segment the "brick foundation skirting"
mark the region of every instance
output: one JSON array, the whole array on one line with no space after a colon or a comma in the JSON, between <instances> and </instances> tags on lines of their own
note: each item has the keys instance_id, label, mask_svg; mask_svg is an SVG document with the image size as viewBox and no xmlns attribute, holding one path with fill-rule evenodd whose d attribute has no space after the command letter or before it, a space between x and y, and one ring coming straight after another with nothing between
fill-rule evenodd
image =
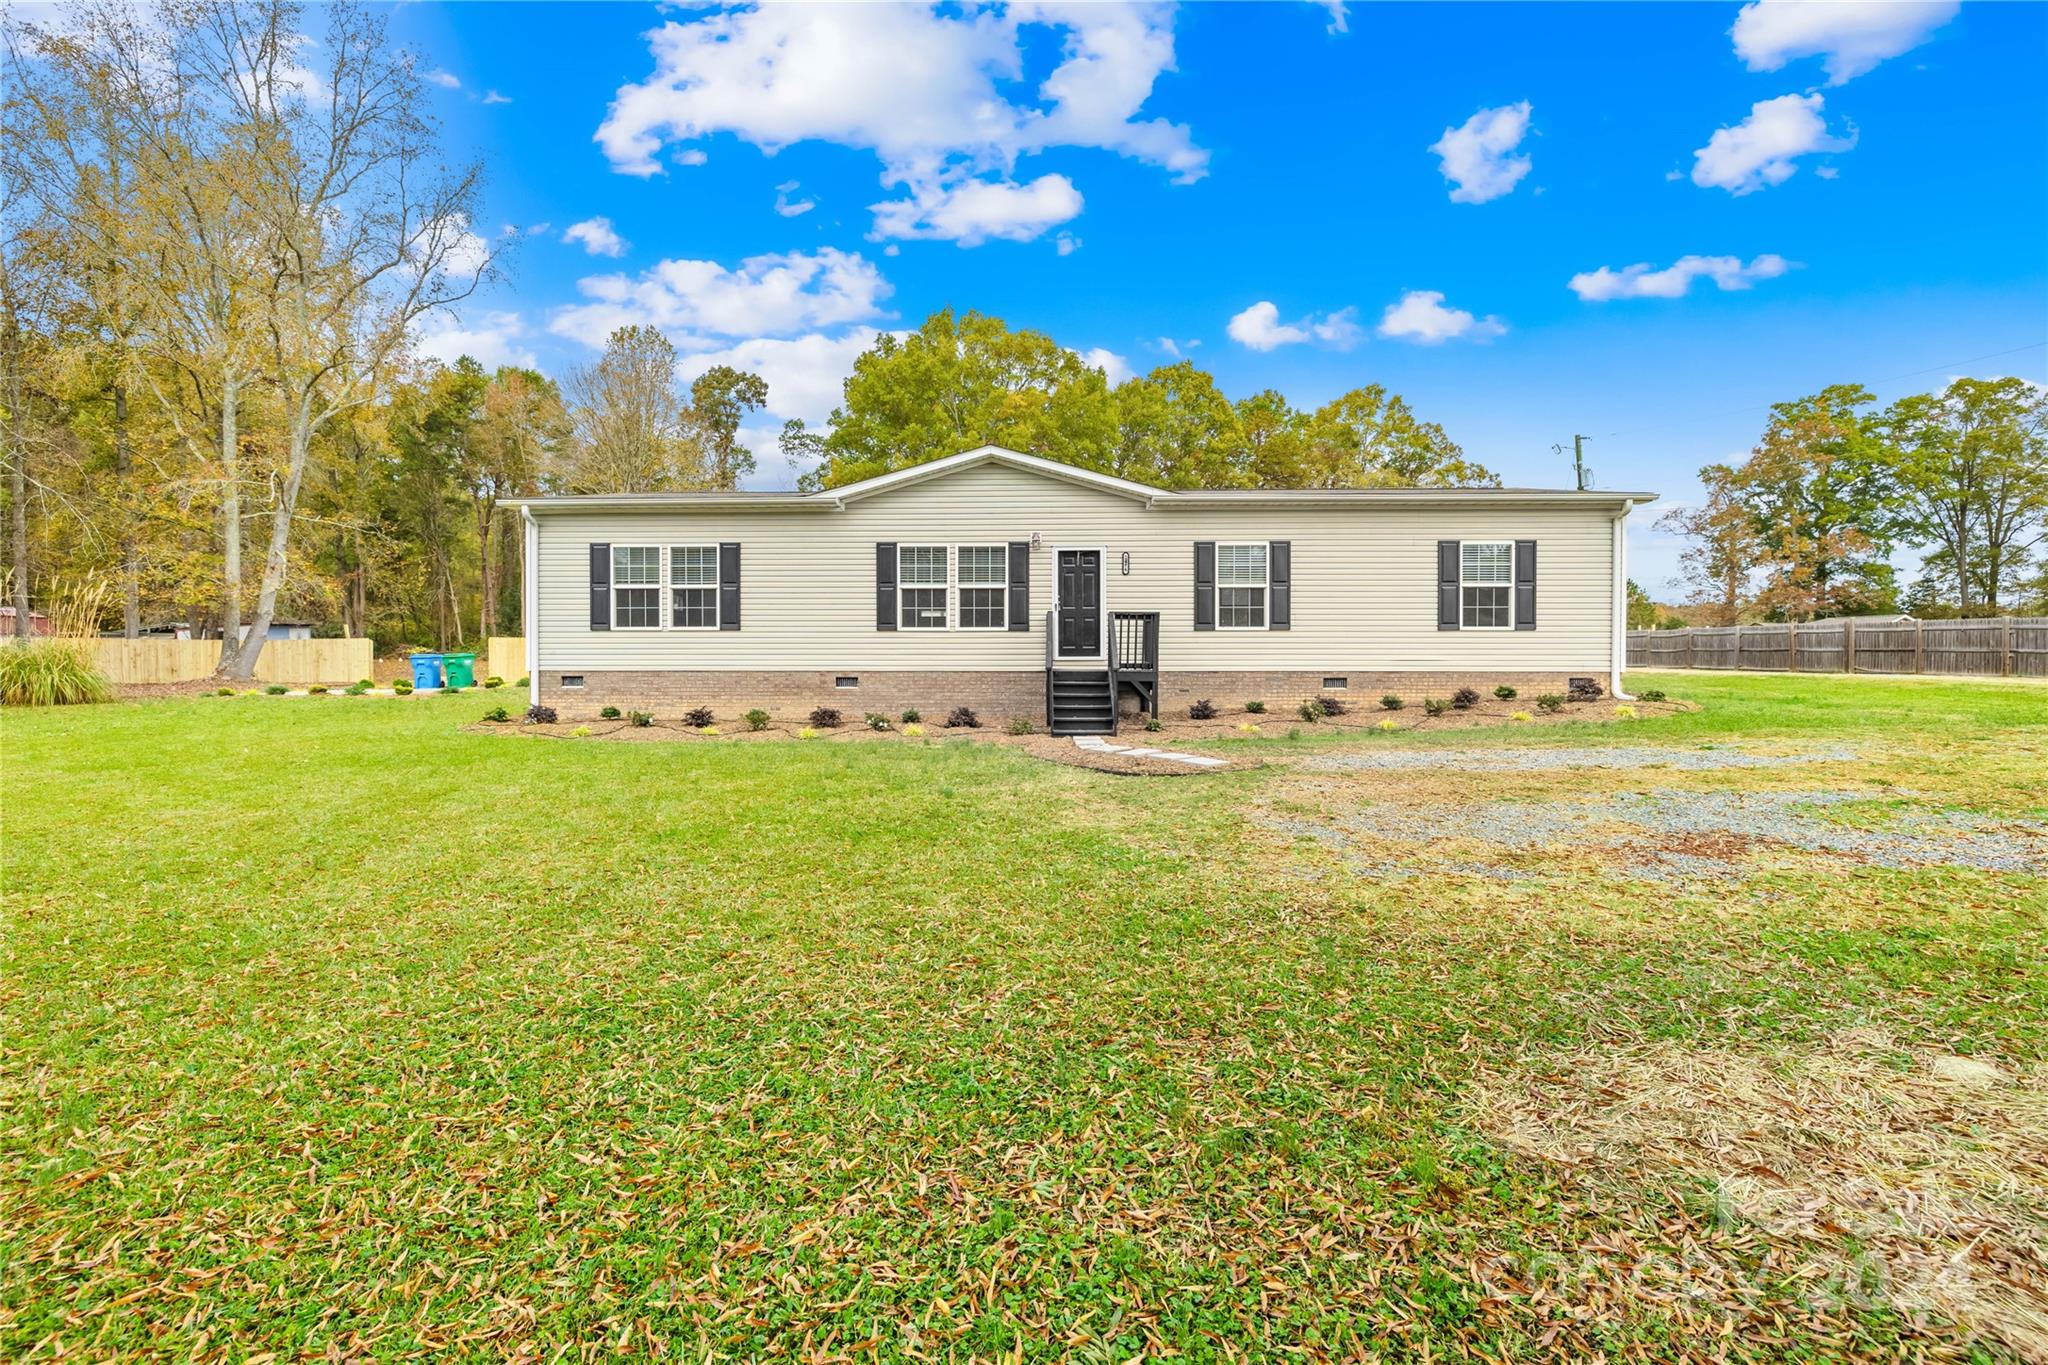
<instances>
[{"instance_id":1,"label":"brick foundation skirting","mask_svg":"<svg viewBox=\"0 0 2048 1365\"><path fill-rule=\"evenodd\" d=\"M913 706L935 721L960 704L974 708L986 724L1022 716L1036 724L1044 721L1044 672L949 671L863 672L856 687L838 688L834 674L803 671L584 670L582 688L562 688L560 669L540 673L541 700L573 718L592 718L602 706L649 710L667 719L688 708L706 704L727 721L756 706L779 718L799 718L820 705L838 708L851 720L871 711L894 716ZM1590 667L1568 672L1392 671L1164 671L1159 705L1163 715L1183 714L1191 701L1206 698L1225 706L1261 699L1275 712L1292 710L1303 698L1327 691L1369 707L1390 692L1415 705L1430 696L1448 697L1457 687L1472 686L1488 694L1502 682L1516 687L1525 698L1566 690L1568 676L1589 676L1606 686L1606 669ZM1346 680L1341 689L1323 685L1332 676Z\"/></svg>"}]
</instances>

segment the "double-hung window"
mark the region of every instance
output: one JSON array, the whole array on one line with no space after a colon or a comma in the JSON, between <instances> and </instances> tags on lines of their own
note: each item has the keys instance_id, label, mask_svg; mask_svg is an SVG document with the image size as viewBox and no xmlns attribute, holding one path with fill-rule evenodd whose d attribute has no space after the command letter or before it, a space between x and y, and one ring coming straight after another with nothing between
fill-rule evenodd
<instances>
[{"instance_id":1,"label":"double-hung window","mask_svg":"<svg viewBox=\"0 0 2048 1365\"><path fill-rule=\"evenodd\" d=\"M676 545L669 548L671 623L674 628L715 630L719 627L718 612L717 571L718 551L716 545Z\"/></svg>"},{"instance_id":2,"label":"double-hung window","mask_svg":"<svg viewBox=\"0 0 2048 1365\"><path fill-rule=\"evenodd\" d=\"M661 625L661 549L657 546L618 546L612 548L612 625L615 630L659 629Z\"/></svg>"},{"instance_id":3,"label":"double-hung window","mask_svg":"<svg viewBox=\"0 0 2048 1365\"><path fill-rule=\"evenodd\" d=\"M945 630L948 626L948 548L942 545L901 545L898 549L899 584L899 628Z\"/></svg>"},{"instance_id":4,"label":"double-hung window","mask_svg":"<svg viewBox=\"0 0 2048 1365\"><path fill-rule=\"evenodd\" d=\"M962 545L957 548L958 627L963 630L1007 630L1007 546L999 545Z\"/></svg>"},{"instance_id":5,"label":"double-hung window","mask_svg":"<svg viewBox=\"0 0 2048 1365\"><path fill-rule=\"evenodd\" d=\"M1220 544L1216 546L1217 625L1219 629L1263 629L1267 628L1268 547L1266 543Z\"/></svg>"},{"instance_id":6,"label":"double-hung window","mask_svg":"<svg viewBox=\"0 0 2048 1365\"><path fill-rule=\"evenodd\" d=\"M1512 629L1512 612L1514 546L1512 541L1492 542L1464 541L1461 547L1461 626L1468 629Z\"/></svg>"}]
</instances>

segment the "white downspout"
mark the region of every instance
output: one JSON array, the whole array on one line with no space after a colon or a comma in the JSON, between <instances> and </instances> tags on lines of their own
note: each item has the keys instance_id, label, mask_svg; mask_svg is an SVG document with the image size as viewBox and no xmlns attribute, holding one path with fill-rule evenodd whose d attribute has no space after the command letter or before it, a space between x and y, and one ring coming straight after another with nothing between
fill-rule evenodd
<instances>
[{"instance_id":1,"label":"white downspout","mask_svg":"<svg viewBox=\"0 0 2048 1365\"><path fill-rule=\"evenodd\" d=\"M1614 698L1621 701L1634 701L1634 697L1623 691L1622 680L1626 657L1626 621L1627 599L1626 546L1625 522L1633 506L1632 500L1624 500L1620 511L1613 520L1613 611L1609 691Z\"/></svg>"},{"instance_id":2,"label":"white downspout","mask_svg":"<svg viewBox=\"0 0 2048 1365\"><path fill-rule=\"evenodd\" d=\"M525 662L529 685L529 706L540 705L540 682L538 640L537 580L539 527L529 507L521 506L521 514L524 531L522 590L522 627L525 643Z\"/></svg>"}]
</instances>

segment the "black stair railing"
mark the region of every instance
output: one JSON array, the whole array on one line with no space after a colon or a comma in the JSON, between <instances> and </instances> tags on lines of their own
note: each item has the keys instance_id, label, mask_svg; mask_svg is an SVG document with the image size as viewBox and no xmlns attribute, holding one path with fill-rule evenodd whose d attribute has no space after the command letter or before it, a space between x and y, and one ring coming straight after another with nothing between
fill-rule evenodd
<instances>
[{"instance_id":1,"label":"black stair railing","mask_svg":"<svg viewBox=\"0 0 2048 1365\"><path fill-rule=\"evenodd\" d=\"M1115 612L1113 616L1112 637L1124 671L1156 673L1159 667L1158 650L1159 614L1155 612Z\"/></svg>"}]
</instances>

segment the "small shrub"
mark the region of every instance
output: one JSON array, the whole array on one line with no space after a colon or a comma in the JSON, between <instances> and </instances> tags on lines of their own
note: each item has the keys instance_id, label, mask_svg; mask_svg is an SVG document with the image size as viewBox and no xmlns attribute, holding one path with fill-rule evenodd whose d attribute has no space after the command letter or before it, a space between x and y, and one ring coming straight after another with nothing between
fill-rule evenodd
<instances>
[{"instance_id":1,"label":"small shrub","mask_svg":"<svg viewBox=\"0 0 2048 1365\"><path fill-rule=\"evenodd\" d=\"M1470 687L1461 687L1454 692L1450 702L1454 709L1467 710L1479 704L1481 698L1477 690Z\"/></svg>"},{"instance_id":2,"label":"small shrub","mask_svg":"<svg viewBox=\"0 0 2048 1365\"><path fill-rule=\"evenodd\" d=\"M816 728L806 725L799 730L798 735L799 739L816 739L820 733Z\"/></svg>"},{"instance_id":3,"label":"small shrub","mask_svg":"<svg viewBox=\"0 0 2048 1365\"><path fill-rule=\"evenodd\" d=\"M899 718L902 723L906 725L917 723L921 721L921 712L915 707L902 710Z\"/></svg>"},{"instance_id":4,"label":"small shrub","mask_svg":"<svg viewBox=\"0 0 2048 1365\"><path fill-rule=\"evenodd\" d=\"M1267 706L1263 700L1252 700L1244 703L1244 708L1247 713L1254 714L1264 714Z\"/></svg>"},{"instance_id":5,"label":"small shrub","mask_svg":"<svg viewBox=\"0 0 2048 1365\"><path fill-rule=\"evenodd\" d=\"M1383 732L1392 732L1399 729L1399 723L1390 718L1386 718L1379 722L1375 728Z\"/></svg>"},{"instance_id":6,"label":"small shrub","mask_svg":"<svg viewBox=\"0 0 2048 1365\"><path fill-rule=\"evenodd\" d=\"M525 723L532 724L555 724L557 720L557 710L551 706L537 704L529 707L524 716Z\"/></svg>"},{"instance_id":7,"label":"small shrub","mask_svg":"<svg viewBox=\"0 0 2048 1365\"><path fill-rule=\"evenodd\" d=\"M1287 733L1288 740L1299 740L1302 736L1302 732L1299 727L1290 727Z\"/></svg>"},{"instance_id":8,"label":"small shrub","mask_svg":"<svg viewBox=\"0 0 2048 1365\"><path fill-rule=\"evenodd\" d=\"M1206 720L1214 718L1216 714L1216 709L1211 699L1197 699L1189 708L1189 717L1193 720Z\"/></svg>"},{"instance_id":9,"label":"small shrub","mask_svg":"<svg viewBox=\"0 0 2048 1365\"><path fill-rule=\"evenodd\" d=\"M1569 681L1567 700L1575 702L1587 702L1597 700L1604 695L1604 689L1596 680L1589 678L1574 678Z\"/></svg>"},{"instance_id":10,"label":"small shrub","mask_svg":"<svg viewBox=\"0 0 2048 1365\"><path fill-rule=\"evenodd\" d=\"M1536 699L1536 703L1539 709L1546 713L1554 713L1562 711L1566 698L1558 694L1541 694Z\"/></svg>"},{"instance_id":11,"label":"small shrub","mask_svg":"<svg viewBox=\"0 0 2048 1365\"><path fill-rule=\"evenodd\" d=\"M1518 694L1516 688L1511 685L1503 684L1493 688L1493 693L1496 698L1503 701L1513 700Z\"/></svg>"},{"instance_id":12,"label":"small shrub","mask_svg":"<svg viewBox=\"0 0 2048 1365\"><path fill-rule=\"evenodd\" d=\"M945 722L946 728L979 728L980 722L976 713L972 708L963 705L955 708L950 712Z\"/></svg>"},{"instance_id":13,"label":"small shrub","mask_svg":"<svg viewBox=\"0 0 2048 1365\"><path fill-rule=\"evenodd\" d=\"M504 681L501 677L495 676L490 676L485 679L483 686L487 689L496 689L505 686Z\"/></svg>"},{"instance_id":14,"label":"small shrub","mask_svg":"<svg viewBox=\"0 0 2048 1365\"><path fill-rule=\"evenodd\" d=\"M329 690L325 685L317 684L308 686L307 691L309 695L320 695L327 694Z\"/></svg>"},{"instance_id":15,"label":"small shrub","mask_svg":"<svg viewBox=\"0 0 2048 1365\"><path fill-rule=\"evenodd\" d=\"M81 648L56 640L17 641L0 647L0 704L38 706L78 704L113 700L114 691L110 682Z\"/></svg>"},{"instance_id":16,"label":"small shrub","mask_svg":"<svg viewBox=\"0 0 2048 1365\"><path fill-rule=\"evenodd\" d=\"M1144 727L1146 731L1155 733L1162 731L1164 727L1162 722L1157 716L1147 718Z\"/></svg>"},{"instance_id":17,"label":"small shrub","mask_svg":"<svg viewBox=\"0 0 2048 1365\"><path fill-rule=\"evenodd\" d=\"M510 714L507 708L501 705L493 708L484 713L482 719L487 722L501 723L509 721Z\"/></svg>"},{"instance_id":18,"label":"small shrub","mask_svg":"<svg viewBox=\"0 0 2048 1365\"><path fill-rule=\"evenodd\" d=\"M628 724L635 728L650 728L654 718L651 713L635 710L627 713Z\"/></svg>"},{"instance_id":19,"label":"small shrub","mask_svg":"<svg viewBox=\"0 0 2048 1365\"><path fill-rule=\"evenodd\" d=\"M707 706L699 706L686 711L683 718L685 724L696 729L704 729L711 726L716 722L712 709Z\"/></svg>"},{"instance_id":20,"label":"small shrub","mask_svg":"<svg viewBox=\"0 0 2048 1365\"><path fill-rule=\"evenodd\" d=\"M608 705L601 708L599 714L601 719L614 720L618 719L623 715L619 707Z\"/></svg>"},{"instance_id":21,"label":"small shrub","mask_svg":"<svg viewBox=\"0 0 2048 1365\"><path fill-rule=\"evenodd\" d=\"M1034 725L1028 718L1019 716L1011 719L1006 727L1007 733L1013 736L1029 735L1034 732Z\"/></svg>"},{"instance_id":22,"label":"small shrub","mask_svg":"<svg viewBox=\"0 0 2048 1365\"><path fill-rule=\"evenodd\" d=\"M1404 699L1396 694L1386 694L1379 699L1382 709L1390 711L1397 711L1403 709L1405 705Z\"/></svg>"},{"instance_id":23,"label":"small shrub","mask_svg":"<svg viewBox=\"0 0 2048 1365\"><path fill-rule=\"evenodd\" d=\"M891 723L887 716L879 713L865 713L865 723L871 731L882 732L892 729Z\"/></svg>"},{"instance_id":24,"label":"small shrub","mask_svg":"<svg viewBox=\"0 0 2048 1365\"><path fill-rule=\"evenodd\" d=\"M1423 705L1426 715L1436 717L1444 715L1450 708L1450 704L1447 700L1439 698L1428 698L1424 700Z\"/></svg>"},{"instance_id":25,"label":"small shrub","mask_svg":"<svg viewBox=\"0 0 2048 1365\"><path fill-rule=\"evenodd\" d=\"M530 676L523 676L517 680L515 686L522 689L528 688L530 684Z\"/></svg>"},{"instance_id":26,"label":"small shrub","mask_svg":"<svg viewBox=\"0 0 2048 1365\"><path fill-rule=\"evenodd\" d=\"M362 678L357 680L355 686L359 687L365 691L373 689L376 685L373 679L367 678Z\"/></svg>"},{"instance_id":27,"label":"small shrub","mask_svg":"<svg viewBox=\"0 0 2048 1365\"><path fill-rule=\"evenodd\" d=\"M904 724L901 732L907 737L921 737L925 732L924 727L915 720Z\"/></svg>"},{"instance_id":28,"label":"small shrub","mask_svg":"<svg viewBox=\"0 0 2048 1365\"><path fill-rule=\"evenodd\" d=\"M236 694L236 689L229 687L221 687L216 689L215 695L220 696L232 696Z\"/></svg>"},{"instance_id":29,"label":"small shrub","mask_svg":"<svg viewBox=\"0 0 2048 1365\"><path fill-rule=\"evenodd\" d=\"M1527 722L1533 719L1531 715L1528 711L1517 710L1511 714L1510 719L1517 722Z\"/></svg>"},{"instance_id":30,"label":"small shrub","mask_svg":"<svg viewBox=\"0 0 2048 1365\"><path fill-rule=\"evenodd\" d=\"M1260 733L1260 725L1248 721L1239 723L1237 727L1240 733L1255 734Z\"/></svg>"},{"instance_id":31,"label":"small shrub","mask_svg":"<svg viewBox=\"0 0 2048 1365\"><path fill-rule=\"evenodd\" d=\"M720 732L719 728L715 724L711 725L706 725L698 728L698 733L708 736L717 736Z\"/></svg>"},{"instance_id":32,"label":"small shrub","mask_svg":"<svg viewBox=\"0 0 2048 1365\"><path fill-rule=\"evenodd\" d=\"M400 680L394 683L394 691L396 695L403 696L412 694L415 690L415 685L408 681Z\"/></svg>"},{"instance_id":33,"label":"small shrub","mask_svg":"<svg viewBox=\"0 0 2048 1365\"><path fill-rule=\"evenodd\" d=\"M289 690L285 685L279 684L269 684L263 690L268 695L285 695Z\"/></svg>"},{"instance_id":34,"label":"small shrub","mask_svg":"<svg viewBox=\"0 0 2048 1365\"><path fill-rule=\"evenodd\" d=\"M768 726L771 718L768 712L759 708L754 708L745 713L744 719L749 730L757 732L765 730Z\"/></svg>"},{"instance_id":35,"label":"small shrub","mask_svg":"<svg viewBox=\"0 0 2048 1365\"><path fill-rule=\"evenodd\" d=\"M460 694L464 689L457 685L449 684L444 687L442 691L442 695L449 696Z\"/></svg>"},{"instance_id":36,"label":"small shrub","mask_svg":"<svg viewBox=\"0 0 2048 1365\"><path fill-rule=\"evenodd\" d=\"M841 713L835 708L820 705L809 714L809 724L814 727L826 729L839 727L842 720Z\"/></svg>"},{"instance_id":37,"label":"small shrub","mask_svg":"<svg viewBox=\"0 0 2048 1365\"><path fill-rule=\"evenodd\" d=\"M1655 703L1665 701L1667 695L1662 689L1645 689L1637 695L1640 701Z\"/></svg>"},{"instance_id":38,"label":"small shrub","mask_svg":"<svg viewBox=\"0 0 2048 1365\"><path fill-rule=\"evenodd\" d=\"M1313 697L1302 701L1298 708L1298 714L1302 720L1311 723L1319 723L1325 716L1319 701Z\"/></svg>"},{"instance_id":39,"label":"small shrub","mask_svg":"<svg viewBox=\"0 0 2048 1365\"><path fill-rule=\"evenodd\" d=\"M1617 719L1632 720L1637 718L1638 713L1635 707L1623 704L1615 707L1613 713Z\"/></svg>"},{"instance_id":40,"label":"small shrub","mask_svg":"<svg viewBox=\"0 0 2048 1365\"><path fill-rule=\"evenodd\" d=\"M1345 702L1336 697L1325 694L1319 696L1314 699L1325 716L1336 717L1345 714L1348 708Z\"/></svg>"},{"instance_id":41,"label":"small shrub","mask_svg":"<svg viewBox=\"0 0 2048 1365\"><path fill-rule=\"evenodd\" d=\"M588 725L578 725L571 732L572 737L582 738L591 736L592 732Z\"/></svg>"},{"instance_id":42,"label":"small shrub","mask_svg":"<svg viewBox=\"0 0 2048 1365\"><path fill-rule=\"evenodd\" d=\"M363 696L369 689L369 685L359 681L350 685L344 689L345 694L351 696Z\"/></svg>"}]
</instances>

